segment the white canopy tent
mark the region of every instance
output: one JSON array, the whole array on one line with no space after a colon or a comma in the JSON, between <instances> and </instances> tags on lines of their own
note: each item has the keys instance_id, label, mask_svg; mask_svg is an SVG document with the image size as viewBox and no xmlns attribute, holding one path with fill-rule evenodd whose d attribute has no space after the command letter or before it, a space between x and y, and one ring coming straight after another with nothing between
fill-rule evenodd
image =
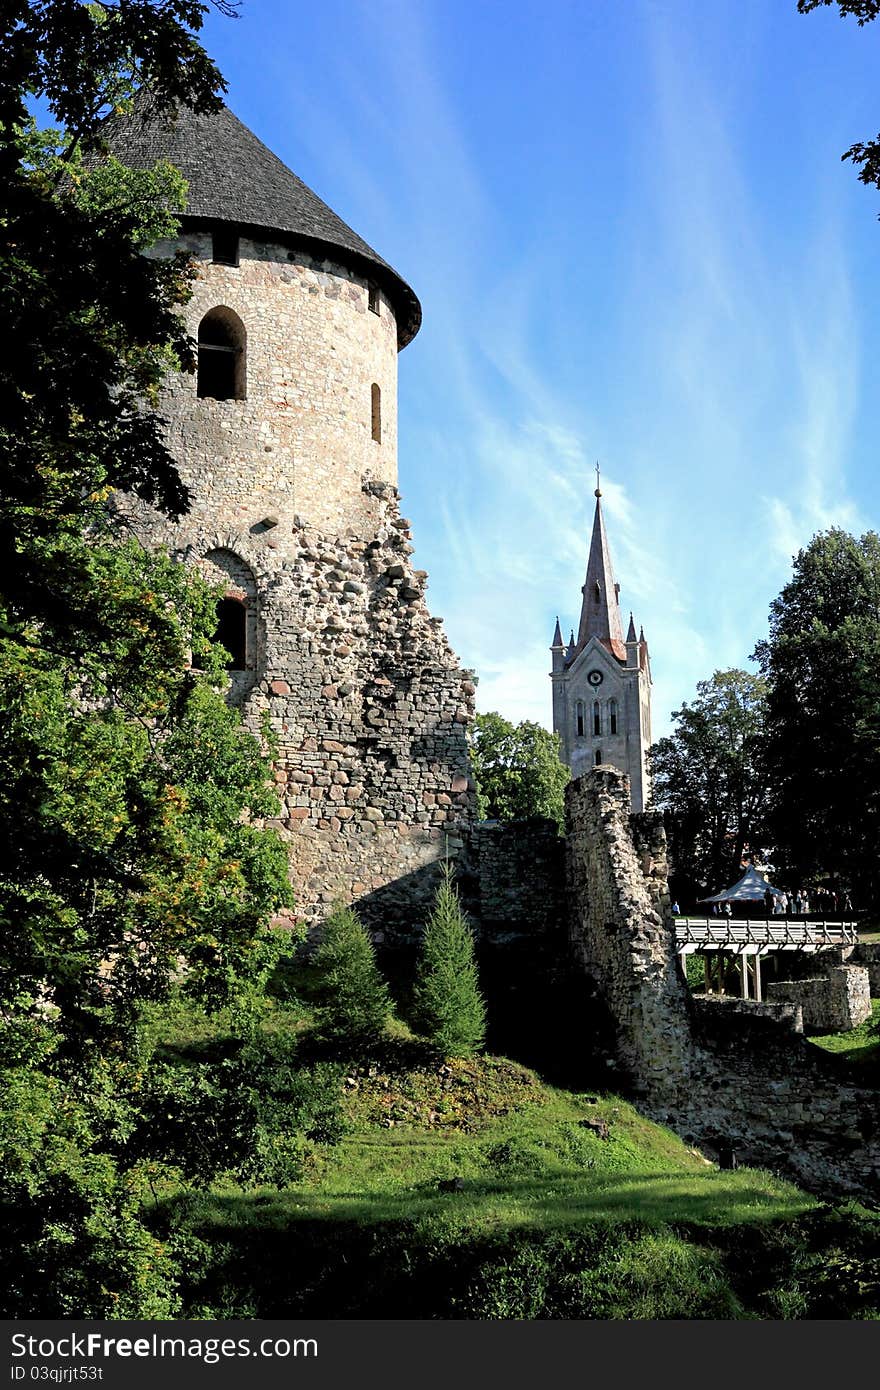
<instances>
[{"instance_id":1,"label":"white canopy tent","mask_svg":"<svg viewBox=\"0 0 880 1390\"><path fill-rule=\"evenodd\" d=\"M730 887L713 896L698 900L705 903L764 901L768 888L775 898L782 897L782 891L770 884L751 864L740 880Z\"/></svg>"}]
</instances>

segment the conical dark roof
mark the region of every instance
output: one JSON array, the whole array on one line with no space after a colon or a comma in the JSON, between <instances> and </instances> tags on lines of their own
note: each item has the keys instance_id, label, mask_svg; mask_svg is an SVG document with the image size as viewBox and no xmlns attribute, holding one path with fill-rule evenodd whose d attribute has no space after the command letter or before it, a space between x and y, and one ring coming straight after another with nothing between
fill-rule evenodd
<instances>
[{"instance_id":1,"label":"conical dark roof","mask_svg":"<svg viewBox=\"0 0 880 1390\"><path fill-rule=\"evenodd\" d=\"M211 114L199 114L183 107L175 113L158 113L146 92L137 95L128 113L109 117L102 132L111 153L131 167L150 167L159 159L168 159L189 182L185 218L208 222L231 222L245 228L281 234L283 240L313 252L332 252L337 260L374 278L386 291L395 308L400 347L412 340L421 323L421 309L418 299L406 282L242 123L226 106Z\"/></svg>"}]
</instances>

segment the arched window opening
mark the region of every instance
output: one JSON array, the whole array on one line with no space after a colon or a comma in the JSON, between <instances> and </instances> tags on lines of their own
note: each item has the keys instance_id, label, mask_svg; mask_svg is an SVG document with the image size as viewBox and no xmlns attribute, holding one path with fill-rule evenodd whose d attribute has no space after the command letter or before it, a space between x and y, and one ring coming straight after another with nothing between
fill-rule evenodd
<instances>
[{"instance_id":1,"label":"arched window opening","mask_svg":"<svg viewBox=\"0 0 880 1390\"><path fill-rule=\"evenodd\" d=\"M245 670L247 666L247 614L245 602L240 598L228 596L219 600L217 607L217 627L214 640L224 647L228 654L227 671Z\"/></svg>"},{"instance_id":2,"label":"arched window opening","mask_svg":"<svg viewBox=\"0 0 880 1390\"><path fill-rule=\"evenodd\" d=\"M599 605L601 602L601 589L598 581L594 581L593 595L595 604Z\"/></svg>"},{"instance_id":3,"label":"arched window opening","mask_svg":"<svg viewBox=\"0 0 880 1390\"><path fill-rule=\"evenodd\" d=\"M578 737L584 736L584 706L579 700L576 704L576 732Z\"/></svg>"},{"instance_id":4,"label":"arched window opening","mask_svg":"<svg viewBox=\"0 0 880 1390\"><path fill-rule=\"evenodd\" d=\"M245 358L246 336L243 323L233 311L224 307L218 307L208 312L201 321L198 331L198 378L197 393L200 398L211 398L219 400L244 399L246 394L246 369Z\"/></svg>"},{"instance_id":5,"label":"arched window opening","mask_svg":"<svg viewBox=\"0 0 880 1390\"><path fill-rule=\"evenodd\" d=\"M609 703L609 730L612 735L618 734L618 723L617 702L613 698Z\"/></svg>"},{"instance_id":6,"label":"arched window opening","mask_svg":"<svg viewBox=\"0 0 880 1390\"><path fill-rule=\"evenodd\" d=\"M593 732L594 736L598 736L601 732L601 716L600 705L597 700L593 705Z\"/></svg>"},{"instance_id":7,"label":"arched window opening","mask_svg":"<svg viewBox=\"0 0 880 1390\"><path fill-rule=\"evenodd\" d=\"M381 393L379 385L374 382L371 387L371 421L372 439L376 442L381 442Z\"/></svg>"},{"instance_id":8,"label":"arched window opening","mask_svg":"<svg viewBox=\"0 0 880 1390\"><path fill-rule=\"evenodd\" d=\"M595 765L597 766L601 764L602 760L602 754L601 749L596 748L595 753Z\"/></svg>"}]
</instances>

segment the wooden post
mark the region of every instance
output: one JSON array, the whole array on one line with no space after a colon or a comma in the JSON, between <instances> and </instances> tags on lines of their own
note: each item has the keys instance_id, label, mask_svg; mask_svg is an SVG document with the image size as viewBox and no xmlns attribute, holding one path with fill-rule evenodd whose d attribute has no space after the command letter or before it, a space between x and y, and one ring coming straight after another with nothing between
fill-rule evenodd
<instances>
[{"instance_id":1,"label":"wooden post","mask_svg":"<svg viewBox=\"0 0 880 1390\"><path fill-rule=\"evenodd\" d=\"M741 993L743 999L749 999L748 976L748 956L744 953L741 957Z\"/></svg>"},{"instance_id":2,"label":"wooden post","mask_svg":"<svg viewBox=\"0 0 880 1390\"><path fill-rule=\"evenodd\" d=\"M758 1003L762 1001L762 987L761 976L760 953L755 955L754 972L755 994L755 999Z\"/></svg>"},{"instance_id":3,"label":"wooden post","mask_svg":"<svg viewBox=\"0 0 880 1390\"><path fill-rule=\"evenodd\" d=\"M724 953L720 950L718 954L717 964L719 987L719 994L723 997L725 993L724 974Z\"/></svg>"},{"instance_id":4,"label":"wooden post","mask_svg":"<svg viewBox=\"0 0 880 1390\"><path fill-rule=\"evenodd\" d=\"M713 992L710 965L710 958L708 952L703 952L702 956L704 964L704 980L706 993L709 994Z\"/></svg>"}]
</instances>

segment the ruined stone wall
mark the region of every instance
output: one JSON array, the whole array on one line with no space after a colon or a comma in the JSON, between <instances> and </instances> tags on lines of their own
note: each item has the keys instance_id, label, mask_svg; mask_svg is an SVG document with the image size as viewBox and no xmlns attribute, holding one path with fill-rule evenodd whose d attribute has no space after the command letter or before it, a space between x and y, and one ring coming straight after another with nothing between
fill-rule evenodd
<instances>
[{"instance_id":1,"label":"ruined stone wall","mask_svg":"<svg viewBox=\"0 0 880 1390\"><path fill-rule=\"evenodd\" d=\"M880 998L880 942L862 942L853 949L849 957L850 963L862 965L867 969L869 980L869 991L872 998Z\"/></svg>"},{"instance_id":2,"label":"ruined stone wall","mask_svg":"<svg viewBox=\"0 0 880 1390\"><path fill-rule=\"evenodd\" d=\"M380 291L378 315L368 308L368 280L331 261L318 261L299 250L242 237L237 267L212 263L210 233L190 232L176 242L159 242L150 254L165 257L181 246L199 261L199 274L184 319L193 338L205 313L220 306L233 310L246 329L245 400L199 399L196 376L177 375L159 400L159 410L168 422L168 444L194 494L192 522L247 534L269 515L289 529L295 513L324 532L342 532L351 525L359 535L368 535L376 519L371 495L362 491L363 478L397 484L397 324L390 303ZM381 441L372 438L371 386L375 383L381 391Z\"/></svg>"},{"instance_id":3,"label":"ruined stone wall","mask_svg":"<svg viewBox=\"0 0 880 1390\"><path fill-rule=\"evenodd\" d=\"M553 821L535 818L517 823L483 822L474 825L469 842L469 872L467 906L485 938L498 943L518 937L534 939L563 933L567 908L565 890L565 843Z\"/></svg>"},{"instance_id":4,"label":"ruined stone wall","mask_svg":"<svg viewBox=\"0 0 880 1390\"><path fill-rule=\"evenodd\" d=\"M325 534L299 520L255 534L204 530L189 517L177 527L162 522L146 508L131 509L139 529L153 541L165 540L178 559L201 568L236 593L254 592L247 622L257 644L251 669L232 673L232 698L240 705L246 725L257 733L266 719L278 744L274 777L283 806L276 826L288 846L298 917L319 919L334 901L354 902L379 939L411 936L424 920L424 907L436 887L439 860L460 855L477 808L465 734L473 716L475 686L470 672L462 671L442 629L442 619L431 617L425 601L426 573L413 568L409 523L400 517L396 488L367 482L375 520L367 536Z\"/></svg>"},{"instance_id":5,"label":"ruined stone wall","mask_svg":"<svg viewBox=\"0 0 880 1390\"><path fill-rule=\"evenodd\" d=\"M804 1031L818 1033L830 1033L852 1029L870 1017L871 1011L868 970L863 966L837 964L821 975L812 978L767 982L766 987L767 1000L791 1003L801 1007Z\"/></svg>"},{"instance_id":6,"label":"ruined stone wall","mask_svg":"<svg viewBox=\"0 0 880 1390\"><path fill-rule=\"evenodd\" d=\"M706 1148L732 1145L741 1159L787 1173L807 1188L828 1193L869 1193L880 1197L880 1092L853 1086L839 1059L815 1049L785 1023L728 1009L698 1010L689 995L674 948L674 932L655 870L660 858L660 826L647 820L630 822L628 780L614 769L600 768L570 784L567 791L568 851L571 945L575 958L596 984L615 1022L618 1056L644 1112ZM651 863L645 877L646 853Z\"/></svg>"}]
</instances>

